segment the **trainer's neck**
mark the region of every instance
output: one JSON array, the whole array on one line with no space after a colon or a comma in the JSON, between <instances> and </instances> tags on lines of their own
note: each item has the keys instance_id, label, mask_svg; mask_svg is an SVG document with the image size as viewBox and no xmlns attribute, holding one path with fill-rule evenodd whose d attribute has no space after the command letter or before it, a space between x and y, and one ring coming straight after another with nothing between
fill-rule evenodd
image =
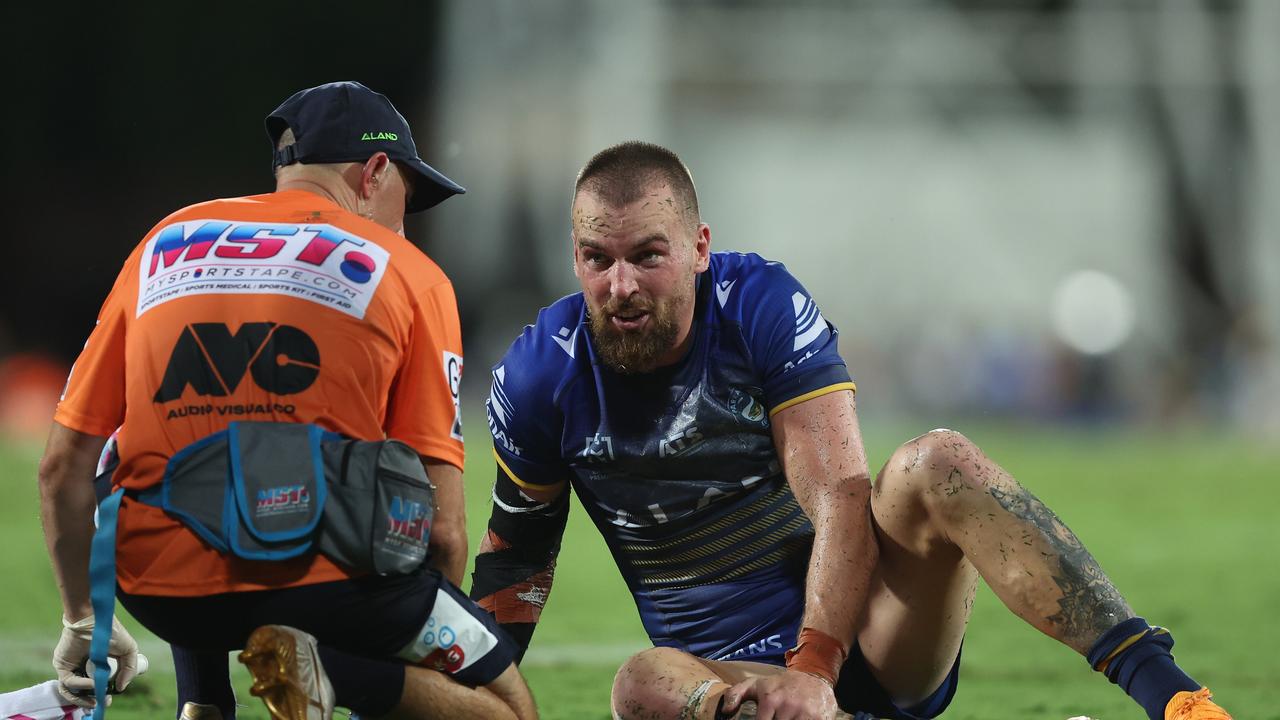
<instances>
[{"instance_id":1,"label":"trainer's neck","mask_svg":"<svg viewBox=\"0 0 1280 720\"><path fill-rule=\"evenodd\" d=\"M300 176L277 180L276 192L295 190L299 190L318 195L333 202L347 211L354 213L359 211L356 193L342 181L341 176L331 177Z\"/></svg>"}]
</instances>

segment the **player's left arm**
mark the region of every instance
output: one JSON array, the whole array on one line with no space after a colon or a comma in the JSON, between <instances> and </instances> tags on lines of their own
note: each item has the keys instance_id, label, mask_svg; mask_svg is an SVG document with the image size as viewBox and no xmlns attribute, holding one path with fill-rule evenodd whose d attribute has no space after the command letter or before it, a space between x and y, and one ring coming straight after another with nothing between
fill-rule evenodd
<instances>
[{"instance_id":1,"label":"player's left arm","mask_svg":"<svg viewBox=\"0 0 1280 720\"><path fill-rule=\"evenodd\" d=\"M815 537L807 575L805 611L802 627L814 629L839 641L846 653L853 641L868 592L869 580L879 555L870 520L871 485L866 456L859 429L853 390L846 389L822 395L781 410L773 418L772 433L787 479L798 501L814 525Z\"/></svg>"},{"instance_id":2,"label":"player's left arm","mask_svg":"<svg viewBox=\"0 0 1280 720\"><path fill-rule=\"evenodd\" d=\"M813 525L815 535L806 578L805 610L795 649L787 654L788 672L741 682L725 694L725 711L736 710L741 699L758 698L762 715L831 717L837 709L833 691L843 660L852 644L868 591L870 577L879 555L870 523L870 476L855 412L854 384L837 349L837 330L824 319L810 293L779 263L755 264L745 261L737 271L730 265L725 268L726 279L741 290L724 305L725 314L738 317L762 382L774 446L791 490Z\"/></svg>"}]
</instances>

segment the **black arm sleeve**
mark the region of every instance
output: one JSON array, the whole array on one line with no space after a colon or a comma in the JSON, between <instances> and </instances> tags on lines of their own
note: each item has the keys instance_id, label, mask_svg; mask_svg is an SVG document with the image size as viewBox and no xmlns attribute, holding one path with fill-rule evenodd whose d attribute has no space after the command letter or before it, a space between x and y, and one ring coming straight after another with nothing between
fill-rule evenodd
<instances>
[{"instance_id":1,"label":"black arm sleeve","mask_svg":"<svg viewBox=\"0 0 1280 720\"><path fill-rule=\"evenodd\" d=\"M490 613L519 646L518 662L528 648L533 632L550 592L555 565L568 515L569 495L565 490L549 503L538 503L521 492L519 487L499 466L493 492L493 504L486 537L476 558L470 597Z\"/></svg>"}]
</instances>

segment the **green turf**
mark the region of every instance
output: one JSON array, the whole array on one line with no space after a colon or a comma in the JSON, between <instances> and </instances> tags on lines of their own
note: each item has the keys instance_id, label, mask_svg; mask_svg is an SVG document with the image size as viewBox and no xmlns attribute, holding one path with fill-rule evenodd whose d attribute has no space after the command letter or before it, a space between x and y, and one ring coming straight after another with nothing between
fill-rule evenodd
<instances>
[{"instance_id":1,"label":"green turf","mask_svg":"<svg viewBox=\"0 0 1280 720\"><path fill-rule=\"evenodd\" d=\"M1280 535L1273 518L1280 495L1280 449L1258 441L1191 433L1177 435L973 428L969 434L1055 510L1089 546L1139 613L1174 630L1180 663L1209 686L1237 717L1280 720L1274 704L1276 678L1280 678L1280 626L1269 613L1280 604ZM546 719L606 718L609 680L622 658L645 643L634 610L598 535L580 507L574 507L552 595L524 669ZM983 588L967 635L959 694L944 717L960 719L1093 717L1107 720L1144 717L1128 699L1088 669L1077 656L1017 621ZM0 485L8 501L0 505L0 572L8 585L0 601L0 690L14 689L49 678L48 653L57 636L59 609L40 534L34 473L37 449L0 444ZM172 701L172 676L160 644L138 629L145 650L157 657L156 668L117 701L110 718L161 718ZM483 428L475 428L467 470L469 526L475 544L487 519L493 459L483 446ZM907 433L869 431L869 455L877 466ZM247 690L247 676L236 674L237 691L247 703L241 718L266 718Z\"/></svg>"}]
</instances>

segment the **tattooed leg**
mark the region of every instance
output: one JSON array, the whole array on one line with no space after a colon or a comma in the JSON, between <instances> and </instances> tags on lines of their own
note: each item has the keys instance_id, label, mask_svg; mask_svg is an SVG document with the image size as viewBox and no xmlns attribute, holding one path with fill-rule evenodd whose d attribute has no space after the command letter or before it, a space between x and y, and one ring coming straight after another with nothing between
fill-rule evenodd
<instances>
[{"instance_id":1,"label":"tattooed leg","mask_svg":"<svg viewBox=\"0 0 1280 720\"><path fill-rule=\"evenodd\" d=\"M979 574L1013 613L1083 655L1102 633L1134 614L1079 539L1053 512L961 434L940 429L915 439L900 447L880 473L873 496L873 513L881 546L879 593L873 596L860 642L884 665L927 660L928 650L907 637L921 616L935 637L923 639L943 645L933 655L955 654L972 601L973 589Z\"/></svg>"},{"instance_id":2,"label":"tattooed leg","mask_svg":"<svg viewBox=\"0 0 1280 720\"><path fill-rule=\"evenodd\" d=\"M1056 599L1058 611L1045 617L1045 623L1032 623L1084 655L1096 639L1116 624L1133 616L1133 612L1095 560L1071 530L1047 507L1027 490L1013 481L1006 485L992 485L988 487L989 494L1011 518L1020 524L1021 542L1041 554L1050 565L1046 570L1060 594Z\"/></svg>"},{"instance_id":3,"label":"tattooed leg","mask_svg":"<svg viewBox=\"0 0 1280 720\"><path fill-rule=\"evenodd\" d=\"M980 575L1008 608L1032 625L1082 654L1108 629L1134 614L1078 538L1044 505L963 435L940 429L901 445L880 473L873 492L872 511L881 557L858 640L873 672L900 705L925 699L940 686L957 657Z\"/></svg>"}]
</instances>

